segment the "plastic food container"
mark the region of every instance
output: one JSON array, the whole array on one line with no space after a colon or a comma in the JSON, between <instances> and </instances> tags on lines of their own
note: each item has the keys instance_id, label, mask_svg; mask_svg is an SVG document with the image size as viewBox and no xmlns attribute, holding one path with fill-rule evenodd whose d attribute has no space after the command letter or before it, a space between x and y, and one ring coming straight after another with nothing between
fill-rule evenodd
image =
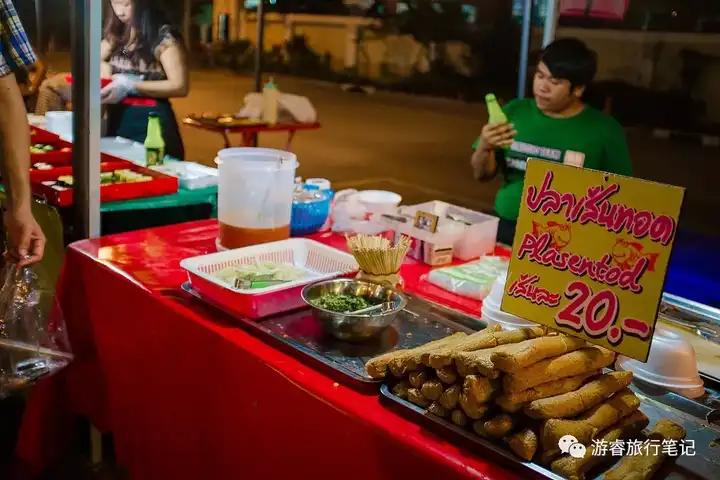
<instances>
[{"instance_id":1,"label":"plastic food container","mask_svg":"<svg viewBox=\"0 0 720 480\"><path fill-rule=\"evenodd\" d=\"M171 161L162 165L150 167L153 170L161 172L167 175L177 177L181 188L188 190L194 190L206 188L218 185L219 180L218 169L209 167L192 162L182 161Z\"/></svg>"},{"instance_id":2,"label":"plastic food container","mask_svg":"<svg viewBox=\"0 0 720 480\"><path fill-rule=\"evenodd\" d=\"M353 274L359 269L353 256L312 240L296 238L184 259L180 264L188 273L192 288L218 305L236 314L254 319L285 312L305 306L300 294L304 286L315 282ZM250 290L238 290L212 275L223 269L240 264L253 264L256 260L288 264L304 271L307 275L302 279L266 288Z\"/></svg>"},{"instance_id":3,"label":"plastic food container","mask_svg":"<svg viewBox=\"0 0 720 480\"><path fill-rule=\"evenodd\" d=\"M535 326L538 324L505 312L501 311L501 303L507 280L507 270L499 275L492 287L489 295L483 300L482 309L482 319L486 321L489 325L495 324L500 325L503 330L516 330L522 328Z\"/></svg>"},{"instance_id":4,"label":"plastic food container","mask_svg":"<svg viewBox=\"0 0 720 480\"><path fill-rule=\"evenodd\" d=\"M508 267L508 259L494 256L485 256L481 260L450 267L435 269L428 274L427 281L455 294L478 300L482 300L486 298L495 284L499 275L505 275ZM502 297L502 290L500 290L500 300Z\"/></svg>"},{"instance_id":5,"label":"plastic food container","mask_svg":"<svg viewBox=\"0 0 720 480\"><path fill-rule=\"evenodd\" d=\"M318 191L316 190L312 199L308 200L301 200L297 199L293 201L291 220L291 236L305 236L315 233L321 229L327 220L330 213L331 198L329 191Z\"/></svg>"},{"instance_id":6,"label":"plastic food container","mask_svg":"<svg viewBox=\"0 0 720 480\"><path fill-rule=\"evenodd\" d=\"M653 338L647 363L640 362L625 356L619 356L616 362L616 369L631 371L636 378L649 384L661 387L688 398L696 398L704 394L704 384L699 375L695 352L691 344L679 335L661 327L657 327Z\"/></svg>"},{"instance_id":7,"label":"plastic food container","mask_svg":"<svg viewBox=\"0 0 720 480\"><path fill-rule=\"evenodd\" d=\"M224 248L237 248L286 239L290 236L290 227L295 181L295 172L298 165L296 156L289 152L279 150L259 148L232 148L219 151L216 161L219 167L218 216L220 227L220 242Z\"/></svg>"},{"instance_id":8,"label":"plastic food container","mask_svg":"<svg viewBox=\"0 0 720 480\"><path fill-rule=\"evenodd\" d=\"M400 209L401 213L413 217L419 211L433 214L439 216L438 229L438 234L442 234L443 230L452 224L460 224L463 228L461 232L455 234L454 247L453 252L455 257L461 260L466 261L478 258L483 255L494 253L499 220L497 217L435 200L434 201L412 206L407 206Z\"/></svg>"}]
</instances>

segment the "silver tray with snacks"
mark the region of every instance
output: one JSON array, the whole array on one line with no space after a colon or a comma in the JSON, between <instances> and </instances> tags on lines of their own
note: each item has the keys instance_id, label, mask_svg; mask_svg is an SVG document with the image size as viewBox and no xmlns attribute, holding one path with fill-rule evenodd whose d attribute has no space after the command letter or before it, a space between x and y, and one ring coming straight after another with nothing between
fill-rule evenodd
<instances>
[{"instance_id":1,"label":"silver tray with snacks","mask_svg":"<svg viewBox=\"0 0 720 480\"><path fill-rule=\"evenodd\" d=\"M182 285L183 295L176 295L170 290L163 294L191 304L202 304L211 308L214 317L227 319L231 323L274 343L280 348L324 368L327 374L338 381L361 387L372 387L376 392L381 381L371 378L365 371L365 363L375 356L398 349L412 348L460 331L468 333L485 328L486 324L480 320L428 302L411 295L405 295L408 301L406 308L396 316L391 326L376 338L364 343L350 343L334 339L325 333L309 308L258 320L250 320L228 313L192 289L189 282Z\"/></svg>"},{"instance_id":2,"label":"silver tray with snacks","mask_svg":"<svg viewBox=\"0 0 720 480\"><path fill-rule=\"evenodd\" d=\"M670 419L684 427L687 433L686 442L690 439L695 455L679 456L666 460L653 479L715 480L720 476L720 410L712 407L720 407L720 384L705 376L706 395L697 400L690 400L675 394L656 391L639 383L633 383L631 388L642 401L640 409L649 419L649 425L645 432L652 428L659 419ZM564 478L541 465L521 460L502 444L493 442L477 435L469 428L460 427L394 395L388 385L384 384L381 389L381 398L385 404L424 426L429 430L482 456L496 458L511 468L523 467L528 475L541 478L558 479ZM622 457L609 457L607 462L585 476L586 480L599 480L604 477L604 473L617 464Z\"/></svg>"}]
</instances>

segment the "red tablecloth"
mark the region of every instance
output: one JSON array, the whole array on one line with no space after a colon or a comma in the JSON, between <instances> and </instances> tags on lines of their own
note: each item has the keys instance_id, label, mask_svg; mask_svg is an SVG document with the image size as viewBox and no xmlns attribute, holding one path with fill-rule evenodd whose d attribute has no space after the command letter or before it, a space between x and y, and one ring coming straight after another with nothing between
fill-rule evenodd
<instances>
[{"instance_id":1,"label":"red tablecloth","mask_svg":"<svg viewBox=\"0 0 720 480\"><path fill-rule=\"evenodd\" d=\"M134 479L259 478L289 478L300 473L307 477L373 479L405 477L422 479L517 478L512 473L477 452L469 453L443 440L381 405L377 393L362 393L335 382L318 371L277 350L235 326L220 321L203 307L186 299L176 289L187 277L177 264L184 257L215 251L216 222L197 222L76 243L69 248L60 287L60 301L68 317L70 336L78 358L68 370L32 394L17 454L28 463L39 462L53 450L38 451L40 438L60 438L64 410L56 407L66 401L70 412L82 414L114 434L117 458ZM408 288L424 289L420 276L427 267L408 265ZM54 419L39 416L55 398ZM455 308L474 309L459 299ZM331 244L338 239L318 237Z\"/></svg>"}]
</instances>

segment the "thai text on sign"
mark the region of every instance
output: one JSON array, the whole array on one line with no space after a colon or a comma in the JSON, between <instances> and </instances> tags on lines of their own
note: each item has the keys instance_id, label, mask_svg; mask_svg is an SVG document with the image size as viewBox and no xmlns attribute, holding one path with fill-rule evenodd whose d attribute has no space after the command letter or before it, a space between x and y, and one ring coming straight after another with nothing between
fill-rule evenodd
<instances>
[{"instance_id":1,"label":"thai text on sign","mask_svg":"<svg viewBox=\"0 0 720 480\"><path fill-rule=\"evenodd\" d=\"M646 362L684 195L682 188L539 160L529 160L506 289L501 307L504 311L585 339L641 361Z\"/></svg>"}]
</instances>

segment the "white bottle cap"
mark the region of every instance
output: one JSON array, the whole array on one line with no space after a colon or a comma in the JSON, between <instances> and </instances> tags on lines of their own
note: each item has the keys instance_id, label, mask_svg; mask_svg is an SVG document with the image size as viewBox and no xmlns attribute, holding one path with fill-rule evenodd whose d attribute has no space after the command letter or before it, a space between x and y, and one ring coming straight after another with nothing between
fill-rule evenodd
<instances>
[{"instance_id":1,"label":"white bottle cap","mask_svg":"<svg viewBox=\"0 0 720 480\"><path fill-rule=\"evenodd\" d=\"M319 190L331 190L331 183L328 179L320 178L310 178L305 180L305 185L310 186L317 188Z\"/></svg>"}]
</instances>

